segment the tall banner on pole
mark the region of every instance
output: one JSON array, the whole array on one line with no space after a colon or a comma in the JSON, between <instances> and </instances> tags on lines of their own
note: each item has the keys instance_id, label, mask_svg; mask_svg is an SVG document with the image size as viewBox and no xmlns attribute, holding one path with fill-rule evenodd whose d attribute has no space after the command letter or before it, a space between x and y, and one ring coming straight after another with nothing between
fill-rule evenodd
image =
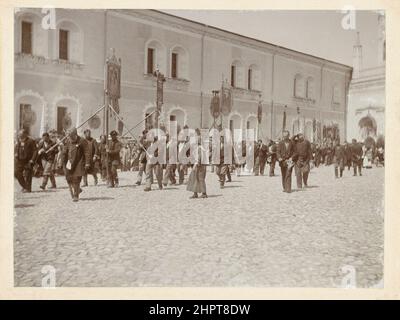
<instances>
[{"instance_id":1,"label":"tall banner on pole","mask_svg":"<svg viewBox=\"0 0 400 320\"><path fill-rule=\"evenodd\" d=\"M115 55L115 49L111 48L111 55L107 58L105 71L106 71L105 85L106 103L106 111L105 124L106 128L105 133L108 134L109 130L110 113L108 109L108 104L110 104L115 111L119 114L119 99L121 96L121 89L120 91L121 83L121 58L117 59ZM117 122L115 126L117 130L121 126Z\"/></svg>"},{"instance_id":2,"label":"tall banner on pole","mask_svg":"<svg viewBox=\"0 0 400 320\"><path fill-rule=\"evenodd\" d=\"M156 100L156 107L157 111L155 116L156 128L159 128L159 121L164 122L164 119L160 119L161 111L162 113L163 97L163 87L164 83L166 80L163 74L158 70L153 74L156 76L157 87ZM164 123L161 124L164 125Z\"/></svg>"}]
</instances>

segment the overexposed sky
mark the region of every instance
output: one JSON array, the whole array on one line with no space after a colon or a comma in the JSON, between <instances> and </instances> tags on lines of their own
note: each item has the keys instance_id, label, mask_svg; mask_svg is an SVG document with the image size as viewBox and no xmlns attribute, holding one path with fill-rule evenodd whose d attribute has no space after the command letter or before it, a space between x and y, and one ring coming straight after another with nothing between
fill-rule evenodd
<instances>
[{"instance_id":1,"label":"overexposed sky","mask_svg":"<svg viewBox=\"0 0 400 320\"><path fill-rule=\"evenodd\" d=\"M254 38L327 59L352 66L353 46L356 40L356 32L360 31L360 39L363 46L363 67L373 67L377 65L378 57L378 13L373 11L356 11L356 30L343 30L341 22L345 15L339 11L304 11L300 10L290 11L259 10L255 11L217 10L162 10L164 12L220 28Z\"/></svg>"}]
</instances>

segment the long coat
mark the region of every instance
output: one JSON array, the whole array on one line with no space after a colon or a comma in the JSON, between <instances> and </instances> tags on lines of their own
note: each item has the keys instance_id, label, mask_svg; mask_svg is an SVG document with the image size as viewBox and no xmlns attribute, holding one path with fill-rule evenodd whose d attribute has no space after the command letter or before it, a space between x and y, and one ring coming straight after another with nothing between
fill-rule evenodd
<instances>
[{"instance_id":1,"label":"long coat","mask_svg":"<svg viewBox=\"0 0 400 320\"><path fill-rule=\"evenodd\" d=\"M287 142L288 144L287 148L284 141L283 140L279 142L277 149L277 158L282 160L280 163L281 166L285 165L285 160L287 160L293 156L294 152L294 142L290 140Z\"/></svg>"},{"instance_id":2,"label":"long coat","mask_svg":"<svg viewBox=\"0 0 400 320\"><path fill-rule=\"evenodd\" d=\"M75 177L82 177L85 173L85 165L90 166L90 154L89 149L85 140L78 136L76 141L74 142L69 139L66 144L63 151L63 168L69 170L70 177L74 178ZM70 169L68 169L67 163L70 162Z\"/></svg>"}]
</instances>

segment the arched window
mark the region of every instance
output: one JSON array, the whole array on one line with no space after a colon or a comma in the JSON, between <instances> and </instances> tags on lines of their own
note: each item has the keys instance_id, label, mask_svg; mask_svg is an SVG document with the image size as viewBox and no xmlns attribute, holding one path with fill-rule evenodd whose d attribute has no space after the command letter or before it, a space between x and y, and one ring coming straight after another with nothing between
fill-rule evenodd
<instances>
[{"instance_id":1,"label":"arched window","mask_svg":"<svg viewBox=\"0 0 400 320\"><path fill-rule=\"evenodd\" d=\"M333 98L332 96L333 103L338 104L340 103L341 95L340 89L338 85L334 85L333 88Z\"/></svg>"},{"instance_id":2,"label":"arched window","mask_svg":"<svg viewBox=\"0 0 400 320\"><path fill-rule=\"evenodd\" d=\"M231 79L230 83L232 87L244 88L244 72L242 63L240 61L236 60L231 65Z\"/></svg>"},{"instance_id":3,"label":"arched window","mask_svg":"<svg viewBox=\"0 0 400 320\"><path fill-rule=\"evenodd\" d=\"M189 59L188 55L187 50L180 46L176 46L171 50L170 69L170 78L188 79L189 77Z\"/></svg>"},{"instance_id":4,"label":"arched window","mask_svg":"<svg viewBox=\"0 0 400 320\"><path fill-rule=\"evenodd\" d=\"M314 79L312 77L308 77L307 79L306 86L306 98L310 99L314 99L315 88L314 85Z\"/></svg>"},{"instance_id":5,"label":"arched window","mask_svg":"<svg viewBox=\"0 0 400 320\"><path fill-rule=\"evenodd\" d=\"M145 65L144 63L145 68L144 73L147 74L152 74L158 69L161 73L166 74L166 50L164 45L160 42L156 40L149 40L145 46Z\"/></svg>"},{"instance_id":6,"label":"arched window","mask_svg":"<svg viewBox=\"0 0 400 320\"><path fill-rule=\"evenodd\" d=\"M304 79L302 75L301 74L297 74L295 77L294 82L294 96L297 97L305 97L304 89Z\"/></svg>"},{"instance_id":7,"label":"arched window","mask_svg":"<svg viewBox=\"0 0 400 320\"><path fill-rule=\"evenodd\" d=\"M71 21L67 20L62 20L57 24L56 33L55 49L56 59L68 61L75 63L83 63L83 34L81 30L78 25Z\"/></svg>"},{"instance_id":8,"label":"arched window","mask_svg":"<svg viewBox=\"0 0 400 320\"><path fill-rule=\"evenodd\" d=\"M44 57L48 58L49 54L48 45L48 35L49 35L48 31L41 27L41 19L40 15L35 12L22 11L16 15L15 34L15 52L20 53Z\"/></svg>"},{"instance_id":9,"label":"arched window","mask_svg":"<svg viewBox=\"0 0 400 320\"><path fill-rule=\"evenodd\" d=\"M261 74L260 70L258 66L254 64L253 64L248 68L247 79L247 89L250 90L254 90L261 91Z\"/></svg>"}]
</instances>

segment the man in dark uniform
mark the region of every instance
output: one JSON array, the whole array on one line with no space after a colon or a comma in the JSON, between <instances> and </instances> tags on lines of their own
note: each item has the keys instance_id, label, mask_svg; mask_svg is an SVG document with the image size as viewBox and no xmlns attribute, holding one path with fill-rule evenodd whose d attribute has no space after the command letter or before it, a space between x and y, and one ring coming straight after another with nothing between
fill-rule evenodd
<instances>
[{"instance_id":1,"label":"man in dark uniform","mask_svg":"<svg viewBox=\"0 0 400 320\"><path fill-rule=\"evenodd\" d=\"M43 169L43 179L40 188L45 191L49 178L53 189L56 188L55 173L56 166L55 162L56 156L59 150L55 145L56 143L50 139L49 133L45 132L47 133L43 133L42 138L38 145L38 157L36 161L41 161Z\"/></svg>"},{"instance_id":2,"label":"man in dark uniform","mask_svg":"<svg viewBox=\"0 0 400 320\"><path fill-rule=\"evenodd\" d=\"M66 144L63 150L63 167L65 176L71 191L72 198L75 203L79 200L79 195L82 191L80 184L83 176L85 172L90 166L90 160L89 156L90 154L88 149L87 144L83 138L79 137L75 128L69 132L69 136L67 140Z\"/></svg>"},{"instance_id":3,"label":"man in dark uniform","mask_svg":"<svg viewBox=\"0 0 400 320\"><path fill-rule=\"evenodd\" d=\"M268 147L268 156L267 158L270 166L269 175L270 177L275 176L275 167L277 159L277 146L278 144L271 140L270 141Z\"/></svg>"},{"instance_id":4,"label":"man in dark uniform","mask_svg":"<svg viewBox=\"0 0 400 320\"><path fill-rule=\"evenodd\" d=\"M350 147L352 156L352 160L354 173L353 176L357 176L357 167L360 176L362 175L361 171L362 167L362 158L363 152L361 144L357 143L357 141L356 139L352 139L352 143Z\"/></svg>"},{"instance_id":5,"label":"man in dark uniform","mask_svg":"<svg viewBox=\"0 0 400 320\"><path fill-rule=\"evenodd\" d=\"M297 134L297 142L294 148L294 153L292 156L295 163L295 172L298 190L303 187L302 183L306 188L308 185L308 177L310 170L310 161L312 157L311 145L309 141L305 139L302 133Z\"/></svg>"},{"instance_id":6,"label":"man in dark uniform","mask_svg":"<svg viewBox=\"0 0 400 320\"><path fill-rule=\"evenodd\" d=\"M352 152L349 144L348 144L346 140L344 143L345 157L345 161L344 165L348 167L348 169L349 171L352 165Z\"/></svg>"},{"instance_id":7,"label":"man in dark uniform","mask_svg":"<svg viewBox=\"0 0 400 320\"><path fill-rule=\"evenodd\" d=\"M91 132L88 128L84 131L85 141L88 146L89 154L90 168L86 171L84 176L83 177L83 185L84 187L88 186L87 174L88 175L89 174L93 175L94 181L94 183L95 187L98 183L97 173L97 169L95 166L96 162L100 157L99 153L98 144L96 140L91 137Z\"/></svg>"},{"instance_id":8,"label":"man in dark uniform","mask_svg":"<svg viewBox=\"0 0 400 320\"><path fill-rule=\"evenodd\" d=\"M334 166L335 178L338 178L343 176L344 167L345 163L346 156L345 155L345 147L341 145L340 145L339 141L336 141L336 144L333 150L333 156Z\"/></svg>"},{"instance_id":9,"label":"man in dark uniform","mask_svg":"<svg viewBox=\"0 0 400 320\"><path fill-rule=\"evenodd\" d=\"M268 146L264 144L262 140L260 139L257 144L255 150L256 148L255 155L255 175L257 176L260 174L262 177L264 174L265 166L267 161L268 151ZM257 157L256 159L256 155L257 153Z\"/></svg>"},{"instance_id":10,"label":"man in dark uniform","mask_svg":"<svg viewBox=\"0 0 400 320\"><path fill-rule=\"evenodd\" d=\"M138 169L137 180L136 185L141 185L143 177L143 173L145 172L146 164L146 149L147 149L149 145L146 140L147 130L144 130L139 138L139 152L138 159L139 165L138 163L139 168Z\"/></svg>"},{"instance_id":11,"label":"man in dark uniform","mask_svg":"<svg viewBox=\"0 0 400 320\"><path fill-rule=\"evenodd\" d=\"M122 147L121 143L118 139L118 133L114 130L110 132L111 140L112 141L108 141L106 149L108 160L108 187L111 188L118 187L119 183L117 170L120 163L120 151Z\"/></svg>"},{"instance_id":12,"label":"man in dark uniform","mask_svg":"<svg viewBox=\"0 0 400 320\"><path fill-rule=\"evenodd\" d=\"M21 129L18 134L18 140L15 146L14 151L15 164L14 169L14 175L17 180L21 186L24 193L31 192L32 180L32 172L34 163L37 155L36 150L36 145L34 140L29 137L25 129Z\"/></svg>"},{"instance_id":13,"label":"man in dark uniform","mask_svg":"<svg viewBox=\"0 0 400 320\"><path fill-rule=\"evenodd\" d=\"M277 149L277 156L281 169L282 180L283 192L290 193L291 191L291 177L293 168L292 157L294 150L294 142L290 140L290 136L289 131L285 130L283 132L283 139L279 143Z\"/></svg>"},{"instance_id":14,"label":"man in dark uniform","mask_svg":"<svg viewBox=\"0 0 400 320\"><path fill-rule=\"evenodd\" d=\"M98 154L100 158L99 161L98 159L100 165L100 169L102 181L106 181L107 179L107 154L106 150L107 144L107 139L106 135L101 135L100 138L100 142L98 145Z\"/></svg>"}]
</instances>

